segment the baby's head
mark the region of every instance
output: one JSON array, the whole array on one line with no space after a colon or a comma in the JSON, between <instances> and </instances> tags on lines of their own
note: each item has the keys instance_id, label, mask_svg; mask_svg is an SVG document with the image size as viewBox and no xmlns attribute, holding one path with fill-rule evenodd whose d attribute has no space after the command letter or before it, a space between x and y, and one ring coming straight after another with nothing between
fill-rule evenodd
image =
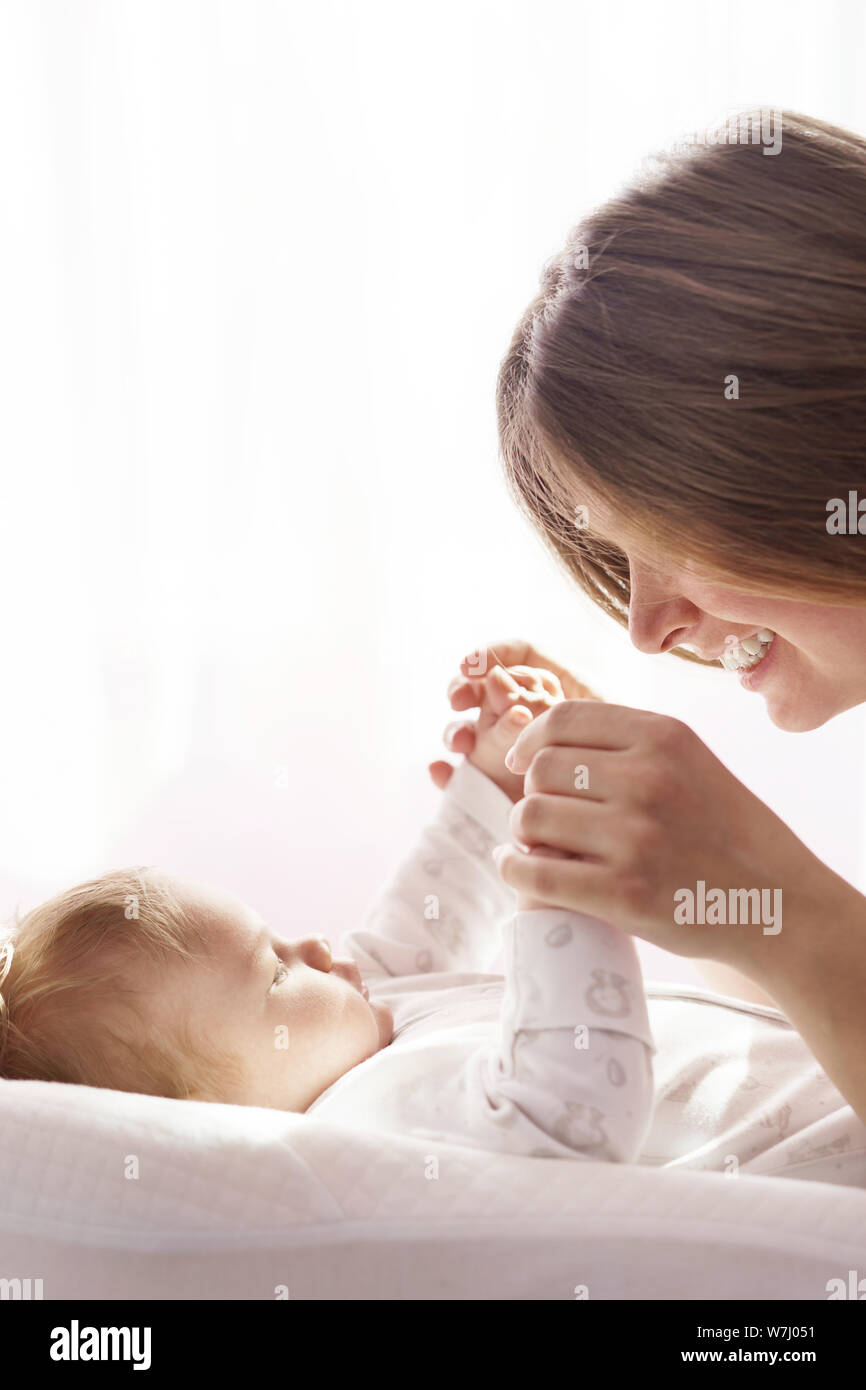
<instances>
[{"instance_id":1,"label":"baby's head","mask_svg":"<svg viewBox=\"0 0 866 1390\"><path fill-rule=\"evenodd\" d=\"M302 1112L335 1080L391 1041L393 1017L385 1005L368 1001L356 964L349 959L333 960L327 940L317 934L289 940L269 929L258 915L226 891L150 869L116 871L66 891L30 912L0 942L11 939L13 949L5 981L0 988L0 1078L58 1081L185 1099L252 1105Z\"/></svg>"}]
</instances>

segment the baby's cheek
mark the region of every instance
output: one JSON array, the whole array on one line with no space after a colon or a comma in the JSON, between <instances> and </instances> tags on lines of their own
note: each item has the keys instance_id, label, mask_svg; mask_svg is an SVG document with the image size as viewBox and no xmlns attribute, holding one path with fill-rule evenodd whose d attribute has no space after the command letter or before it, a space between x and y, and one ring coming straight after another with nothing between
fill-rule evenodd
<instances>
[{"instance_id":1,"label":"baby's cheek","mask_svg":"<svg viewBox=\"0 0 866 1390\"><path fill-rule=\"evenodd\" d=\"M353 1048L363 1043L377 1031L374 1017L368 1003L354 986L337 977L331 976L327 978L327 1027L332 1034L344 1040Z\"/></svg>"},{"instance_id":2,"label":"baby's cheek","mask_svg":"<svg viewBox=\"0 0 866 1390\"><path fill-rule=\"evenodd\" d=\"M371 1051L375 1051L387 1046L391 1043L393 1036L394 1019L392 1011L384 1003L371 1003L368 1011L372 1018L373 1024L372 1036L374 1041Z\"/></svg>"},{"instance_id":3,"label":"baby's cheek","mask_svg":"<svg viewBox=\"0 0 866 1390\"><path fill-rule=\"evenodd\" d=\"M362 995L349 985L350 996L341 1002L341 1012L339 1020L335 1026L339 1029L341 1038L351 1055L349 1064L354 1065L371 1055L391 1040L393 1032L393 1016L386 1006L373 1004L364 999Z\"/></svg>"}]
</instances>

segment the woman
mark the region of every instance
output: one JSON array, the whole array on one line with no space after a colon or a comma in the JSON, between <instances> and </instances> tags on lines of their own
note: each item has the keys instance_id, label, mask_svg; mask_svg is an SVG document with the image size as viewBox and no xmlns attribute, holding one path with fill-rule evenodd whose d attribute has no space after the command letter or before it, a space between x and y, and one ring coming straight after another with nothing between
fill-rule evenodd
<instances>
[{"instance_id":1,"label":"woman","mask_svg":"<svg viewBox=\"0 0 866 1390\"><path fill-rule=\"evenodd\" d=\"M562 252L545 266L540 292L523 316L501 367L497 395L500 440L508 478L518 501L584 590L628 630L639 651L724 666L764 699L772 723L791 732L810 730L866 700L866 210L866 140L826 124L782 112L782 148L768 159L760 143L709 140L658 161L638 183L575 229ZM512 770L526 774L526 798L515 807L512 830L523 846L504 850L499 868L508 884L550 904L585 910L677 954L705 959L710 980L729 996L776 1003L861 1119L866 1121L866 899L822 862L679 721L599 701L573 676L520 642L494 646L501 663L546 666L562 679L569 700L529 726L514 744ZM730 892L757 887L781 892L783 927L682 921L674 895L701 883ZM451 697L458 711L472 707L473 689L466 664ZM449 738L455 753L471 749L470 725ZM440 786L451 770L440 762L430 769ZM587 767L588 785L576 785L575 767ZM545 846L570 857L545 858Z\"/></svg>"}]
</instances>

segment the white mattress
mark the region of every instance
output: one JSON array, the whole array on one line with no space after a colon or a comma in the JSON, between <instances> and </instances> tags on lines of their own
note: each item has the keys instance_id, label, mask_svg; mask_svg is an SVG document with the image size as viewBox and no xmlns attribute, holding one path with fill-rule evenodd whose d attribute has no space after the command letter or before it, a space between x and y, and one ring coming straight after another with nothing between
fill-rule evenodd
<instances>
[{"instance_id":1,"label":"white mattress","mask_svg":"<svg viewBox=\"0 0 866 1390\"><path fill-rule=\"evenodd\" d=\"M0 1277L42 1278L44 1298L156 1298L271 1299L282 1285L293 1299L497 1298L573 1299L579 1285L594 1299L826 1299L826 1281L866 1267L866 1190L781 1178L550 1160L437 1144L439 1178L428 1177L429 1141L337 1128L311 1117L258 1109L188 1103L59 1084L2 1081L0 1090Z\"/></svg>"}]
</instances>

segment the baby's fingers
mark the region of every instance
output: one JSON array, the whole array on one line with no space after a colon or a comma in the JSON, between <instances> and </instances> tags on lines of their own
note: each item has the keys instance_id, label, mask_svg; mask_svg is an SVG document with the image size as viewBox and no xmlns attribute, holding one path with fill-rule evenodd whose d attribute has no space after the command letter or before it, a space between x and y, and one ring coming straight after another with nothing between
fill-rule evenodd
<instances>
[{"instance_id":1,"label":"baby's fingers","mask_svg":"<svg viewBox=\"0 0 866 1390\"><path fill-rule=\"evenodd\" d=\"M454 769L447 761L441 760L437 760L428 765L428 769L431 779L436 787L441 790L444 790L453 775Z\"/></svg>"},{"instance_id":2,"label":"baby's fingers","mask_svg":"<svg viewBox=\"0 0 866 1390\"><path fill-rule=\"evenodd\" d=\"M503 760L513 741L519 734L525 726L532 722L532 712L524 704L509 704L504 713L500 715L488 733L487 738L494 740L501 748Z\"/></svg>"},{"instance_id":3,"label":"baby's fingers","mask_svg":"<svg viewBox=\"0 0 866 1390\"><path fill-rule=\"evenodd\" d=\"M464 711L475 708L479 708L482 702L484 686L484 680L469 680L463 676L457 676L449 684L447 694L452 708L456 711Z\"/></svg>"},{"instance_id":4,"label":"baby's fingers","mask_svg":"<svg viewBox=\"0 0 866 1390\"><path fill-rule=\"evenodd\" d=\"M528 680L519 683L499 665L492 665L483 677L469 680L462 676L455 677L448 686L449 703L455 711L461 712L480 707L486 702L494 714L498 715L511 705L524 689L531 688Z\"/></svg>"},{"instance_id":5,"label":"baby's fingers","mask_svg":"<svg viewBox=\"0 0 866 1390\"><path fill-rule=\"evenodd\" d=\"M509 672L497 664L491 668L485 679L484 685L486 699L490 710L494 715L499 716L512 707L524 692L524 689Z\"/></svg>"},{"instance_id":6,"label":"baby's fingers","mask_svg":"<svg viewBox=\"0 0 866 1390\"><path fill-rule=\"evenodd\" d=\"M547 669L522 666L509 667L510 674L523 687L540 693L542 692L558 700L565 699L562 686L557 676Z\"/></svg>"},{"instance_id":7,"label":"baby's fingers","mask_svg":"<svg viewBox=\"0 0 866 1390\"><path fill-rule=\"evenodd\" d=\"M476 739L476 724L472 721L455 721L447 726L443 735L444 744L451 752L468 756L474 751Z\"/></svg>"}]
</instances>

